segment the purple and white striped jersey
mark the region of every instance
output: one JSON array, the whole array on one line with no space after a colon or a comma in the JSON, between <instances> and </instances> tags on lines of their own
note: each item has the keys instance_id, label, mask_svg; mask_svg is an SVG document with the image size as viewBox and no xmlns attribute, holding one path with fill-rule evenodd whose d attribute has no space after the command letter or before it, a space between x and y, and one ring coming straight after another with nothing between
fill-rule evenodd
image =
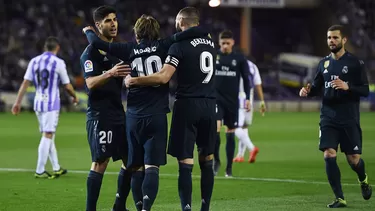
<instances>
[{"instance_id":1,"label":"purple and white striped jersey","mask_svg":"<svg viewBox=\"0 0 375 211\"><path fill-rule=\"evenodd\" d=\"M34 58L29 62L24 78L24 79L33 82L36 89L36 94L34 100L34 110L38 112L47 112L56 110L60 110L60 102L59 83L66 84L70 83L69 77L67 73L66 66L65 62L50 52L46 52Z\"/></svg>"}]
</instances>

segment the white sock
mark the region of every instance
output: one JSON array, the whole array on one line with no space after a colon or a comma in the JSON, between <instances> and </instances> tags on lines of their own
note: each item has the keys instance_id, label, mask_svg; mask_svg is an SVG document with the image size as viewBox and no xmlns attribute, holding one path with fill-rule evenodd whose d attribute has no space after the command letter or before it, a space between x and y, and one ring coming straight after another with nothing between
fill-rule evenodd
<instances>
[{"instance_id":1,"label":"white sock","mask_svg":"<svg viewBox=\"0 0 375 211\"><path fill-rule=\"evenodd\" d=\"M242 138L243 142L250 151L254 149L254 147L255 147L250 138L248 133L248 129L246 128L247 129L242 129L243 133L243 137Z\"/></svg>"},{"instance_id":2,"label":"white sock","mask_svg":"<svg viewBox=\"0 0 375 211\"><path fill-rule=\"evenodd\" d=\"M52 165L53 170L56 171L60 170L60 166L58 160L57 152L55 144L55 135L53 135L53 140L52 138L49 152L49 159Z\"/></svg>"},{"instance_id":3,"label":"white sock","mask_svg":"<svg viewBox=\"0 0 375 211\"><path fill-rule=\"evenodd\" d=\"M244 157L246 150L247 149L245 143L241 142L239 145L239 149L238 154L239 157Z\"/></svg>"},{"instance_id":4,"label":"white sock","mask_svg":"<svg viewBox=\"0 0 375 211\"><path fill-rule=\"evenodd\" d=\"M44 172L45 171L45 167L48 157L50 149L50 146L52 142L52 140L47 138L43 136L41 139L38 149L38 157L36 173L40 174Z\"/></svg>"}]
</instances>

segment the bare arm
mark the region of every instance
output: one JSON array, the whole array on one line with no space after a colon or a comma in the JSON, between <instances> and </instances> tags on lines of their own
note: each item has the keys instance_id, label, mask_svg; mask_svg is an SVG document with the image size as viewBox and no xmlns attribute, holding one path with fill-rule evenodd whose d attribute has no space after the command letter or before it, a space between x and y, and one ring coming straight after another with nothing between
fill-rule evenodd
<instances>
[{"instance_id":1,"label":"bare arm","mask_svg":"<svg viewBox=\"0 0 375 211\"><path fill-rule=\"evenodd\" d=\"M110 79L111 75L107 72L101 75L89 77L85 79L86 83L88 89L94 89L94 88L102 86L104 84Z\"/></svg>"},{"instance_id":2,"label":"bare arm","mask_svg":"<svg viewBox=\"0 0 375 211\"><path fill-rule=\"evenodd\" d=\"M24 80L22 83L20 88L19 89L16 100L12 108L12 112L14 115L18 115L20 113L21 107L20 105L28 87L29 87L31 81L27 80Z\"/></svg>"},{"instance_id":3,"label":"bare arm","mask_svg":"<svg viewBox=\"0 0 375 211\"><path fill-rule=\"evenodd\" d=\"M255 86L256 90L256 91L260 100L263 102L264 102L264 96L263 92L262 85L257 85Z\"/></svg>"},{"instance_id":4,"label":"bare arm","mask_svg":"<svg viewBox=\"0 0 375 211\"><path fill-rule=\"evenodd\" d=\"M168 64L164 64L163 68L157 73L148 76L140 77L135 77L133 78L129 76L127 76L126 81L126 87L133 86L141 85L146 86L153 86L162 84L166 84L170 80L176 69L174 66Z\"/></svg>"}]
</instances>

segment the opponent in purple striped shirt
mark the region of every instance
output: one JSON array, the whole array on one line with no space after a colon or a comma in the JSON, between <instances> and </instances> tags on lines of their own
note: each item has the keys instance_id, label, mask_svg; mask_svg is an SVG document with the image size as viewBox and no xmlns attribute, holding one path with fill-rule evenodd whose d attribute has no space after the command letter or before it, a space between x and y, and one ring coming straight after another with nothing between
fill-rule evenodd
<instances>
[{"instance_id":1,"label":"opponent in purple striped shirt","mask_svg":"<svg viewBox=\"0 0 375 211\"><path fill-rule=\"evenodd\" d=\"M238 149L238 153L236 157L232 160L239 163L244 162L244 155L247 149L249 149L249 158L248 163L254 163L256 159L256 155L258 154L259 150L252 142L249 136L248 131L248 126L252 124L253 112L253 108L254 88L258 95L260 102L260 111L263 115L266 110L263 93L262 84L261 78L257 66L252 62L248 60L249 71L250 81L253 85L250 90L250 104L251 108L248 112L245 108L245 99L246 101L245 93L243 87L243 83L242 79L240 80L239 95L240 106L239 109L238 127L235 132L236 136L239 140Z\"/></svg>"},{"instance_id":2,"label":"opponent in purple striped shirt","mask_svg":"<svg viewBox=\"0 0 375 211\"><path fill-rule=\"evenodd\" d=\"M21 103L26 90L32 81L36 89L36 93L34 101L34 110L38 119L40 131L43 135L38 150L38 158L37 167L35 175L36 178L54 178L67 173L67 170L60 167L57 156L57 153L54 141L54 136L58 122L60 107L60 99L59 88L60 82L64 85L69 94L73 97L73 102L76 103L78 102L75 92L70 82L67 72L65 62L56 56L60 48L59 41L54 37L48 37L44 46L46 51L42 54L34 58L30 61L24 77L24 80L20 87L16 101L12 108L12 112L15 116L20 113ZM44 169L49 156L54 172L52 175Z\"/></svg>"}]
</instances>

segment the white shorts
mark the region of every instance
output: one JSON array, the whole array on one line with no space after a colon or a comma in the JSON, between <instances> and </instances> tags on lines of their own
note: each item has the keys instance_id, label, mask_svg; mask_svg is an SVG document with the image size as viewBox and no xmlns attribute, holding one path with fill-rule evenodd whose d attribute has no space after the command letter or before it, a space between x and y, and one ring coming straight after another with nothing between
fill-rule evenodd
<instances>
[{"instance_id":1,"label":"white shorts","mask_svg":"<svg viewBox=\"0 0 375 211\"><path fill-rule=\"evenodd\" d=\"M245 107L246 95L244 92L240 92L239 95L239 100L240 106L238 114L238 127L241 127L245 125L245 122L247 125L251 125L252 124L253 114L254 105L252 104L254 103L253 99L254 95L253 93L253 89L251 89L250 92L250 103L251 109L248 113L246 110L244 107Z\"/></svg>"},{"instance_id":2,"label":"white shorts","mask_svg":"<svg viewBox=\"0 0 375 211\"><path fill-rule=\"evenodd\" d=\"M57 111L41 112L35 112L38 119L39 124L39 128L40 132L50 132L55 133L58 124L59 116L59 110L55 110Z\"/></svg>"},{"instance_id":3,"label":"white shorts","mask_svg":"<svg viewBox=\"0 0 375 211\"><path fill-rule=\"evenodd\" d=\"M250 125L252 124L253 114L253 108L251 108L251 111L247 112L246 109L239 109L238 116L238 127L241 127L245 125L246 123L246 125Z\"/></svg>"}]
</instances>

